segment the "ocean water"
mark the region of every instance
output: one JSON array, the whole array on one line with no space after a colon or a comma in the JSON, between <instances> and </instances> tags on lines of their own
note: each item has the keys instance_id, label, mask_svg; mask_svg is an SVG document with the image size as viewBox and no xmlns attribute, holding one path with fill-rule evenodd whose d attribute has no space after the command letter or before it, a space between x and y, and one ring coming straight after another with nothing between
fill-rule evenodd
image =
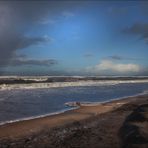
<instances>
[{"instance_id":1,"label":"ocean water","mask_svg":"<svg viewBox=\"0 0 148 148\"><path fill-rule=\"evenodd\" d=\"M52 113L58 112L69 109L71 108L64 105L67 102L75 101L86 102L102 102L120 98L128 96L136 95L140 93L142 93L148 90L148 83L123 83L121 84L112 85L92 86L83 86L54 88L28 89L1 90L0 93L0 124L2 124L6 122L27 118L35 117Z\"/></svg>"}]
</instances>

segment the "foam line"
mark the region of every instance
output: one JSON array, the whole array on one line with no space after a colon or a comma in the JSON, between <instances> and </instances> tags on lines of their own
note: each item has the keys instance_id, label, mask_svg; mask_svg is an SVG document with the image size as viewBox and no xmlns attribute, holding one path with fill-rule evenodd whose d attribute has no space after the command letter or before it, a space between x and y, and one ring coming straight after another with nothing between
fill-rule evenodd
<instances>
[{"instance_id":1,"label":"foam line","mask_svg":"<svg viewBox=\"0 0 148 148\"><path fill-rule=\"evenodd\" d=\"M0 91L5 90L22 89L29 89L46 88L57 88L66 87L83 86L97 86L114 85L120 84L133 83L148 83L148 79L146 80L108 80L92 81L93 80L86 81L70 82L62 82L46 83L40 83L24 84L4 84L0 85Z\"/></svg>"}]
</instances>

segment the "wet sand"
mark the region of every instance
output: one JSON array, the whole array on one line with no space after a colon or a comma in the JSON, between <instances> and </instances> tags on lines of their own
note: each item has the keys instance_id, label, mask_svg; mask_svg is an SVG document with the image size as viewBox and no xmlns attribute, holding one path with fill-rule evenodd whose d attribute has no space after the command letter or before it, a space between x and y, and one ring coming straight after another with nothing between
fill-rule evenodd
<instances>
[{"instance_id":1,"label":"wet sand","mask_svg":"<svg viewBox=\"0 0 148 148\"><path fill-rule=\"evenodd\" d=\"M22 147L20 146L27 147L47 147L51 148L58 147L65 147L69 148L74 147L94 147L92 148L99 147L111 147L111 145L115 145L112 147L120 147L121 141L119 134L119 130L122 126L127 116L139 105L148 103L148 95L143 95L141 96L125 98L120 100L116 100L109 102L91 105L87 105L83 104L77 109L65 112L60 114L34 119L12 123L5 124L0 126L0 147ZM147 123L144 123L145 127L147 128Z\"/></svg>"},{"instance_id":2,"label":"wet sand","mask_svg":"<svg viewBox=\"0 0 148 148\"><path fill-rule=\"evenodd\" d=\"M77 109L65 112L57 115L53 115L45 117L38 118L24 121L20 121L12 123L10 123L0 126L0 138L5 138L9 137L12 138L16 138L21 136L25 136L29 134L36 133L46 128L51 128L66 124L71 123L75 121L79 121L96 115L110 111L118 107L127 102L128 101L123 101L122 103L117 101L115 101L108 103L104 103L96 105L91 106L87 105L81 106Z\"/></svg>"}]
</instances>

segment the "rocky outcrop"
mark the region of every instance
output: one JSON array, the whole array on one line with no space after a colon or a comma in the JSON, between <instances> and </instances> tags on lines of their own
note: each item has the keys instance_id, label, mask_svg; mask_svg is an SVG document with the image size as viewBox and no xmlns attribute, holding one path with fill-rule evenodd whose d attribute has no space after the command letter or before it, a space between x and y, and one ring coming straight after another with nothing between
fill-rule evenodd
<instances>
[{"instance_id":1,"label":"rocky outcrop","mask_svg":"<svg viewBox=\"0 0 148 148\"><path fill-rule=\"evenodd\" d=\"M132 113L128 115L119 131L119 135L121 140L121 147L124 148L147 148L148 146L148 104L142 104L144 105L140 105L135 109L134 109Z\"/></svg>"}]
</instances>

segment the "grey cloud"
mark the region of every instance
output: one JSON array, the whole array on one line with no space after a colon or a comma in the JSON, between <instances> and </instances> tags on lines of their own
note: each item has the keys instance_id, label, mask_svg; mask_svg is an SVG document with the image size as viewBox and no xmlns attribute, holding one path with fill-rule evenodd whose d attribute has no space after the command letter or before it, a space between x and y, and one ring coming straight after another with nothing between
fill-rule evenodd
<instances>
[{"instance_id":1,"label":"grey cloud","mask_svg":"<svg viewBox=\"0 0 148 148\"><path fill-rule=\"evenodd\" d=\"M131 57L126 57L118 55L110 55L112 56L108 56L103 59L114 60L118 60L116 61L123 60L133 61L142 60L147 60L143 58L139 58L133 57L135 58Z\"/></svg>"},{"instance_id":2,"label":"grey cloud","mask_svg":"<svg viewBox=\"0 0 148 148\"><path fill-rule=\"evenodd\" d=\"M124 29L123 32L129 34L133 35L138 36L142 39L147 43L148 43L148 23L136 23L134 24L130 27Z\"/></svg>"},{"instance_id":3,"label":"grey cloud","mask_svg":"<svg viewBox=\"0 0 148 148\"><path fill-rule=\"evenodd\" d=\"M58 62L57 61L53 59L43 60L28 59L14 59L14 61L13 59L9 65L10 66L19 66L28 65L41 66L45 66L50 67L48 66L56 65Z\"/></svg>"},{"instance_id":4,"label":"grey cloud","mask_svg":"<svg viewBox=\"0 0 148 148\"><path fill-rule=\"evenodd\" d=\"M1 50L0 59L0 64L3 65L7 64L9 60L15 56L17 50L22 49L29 46L34 45L41 43L50 41L51 40L46 37L26 37L21 35L23 34L12 33L14 34L10 34L10 36L2 37L1 36L0 34L1 39L0 42L0 52ZM11 36L12 35L14 36Z\"/></svg>"},{"instance_id":5,"label":"grey cloud","mask_svg":"<svg viewBox=\"0 0 148 148\"><path fill-rule=\"evenodd\" d=\"M116 55L112 55L114 56L108 56L107 58L115 60L122 60L123 58L123 57Z\"/></svg>"},{"instance_id":6,"label":"grey cloud","mask_svg":"<svg viewBox=\"0 0 148 148\"><path fill-rule=\"evenodd\" d=\"M44 37L32 37L34 38L26 37L21 37L23 38L19 38L19 43L17 47L15 48L20 49L21 49L32 45L44 42L47 42L51 40L50 38Z\"/></svg>"},{"instance_id":7,"label":"grey cloud","mask_svg":"<svg viewBox=\"0 0 148 148\"><path fill-rule=\"evenodd\" d=\"M127 7L123 6L121 7L110 7L108 10L109 14L114 16L118 16L125 15L125 14L129 13L129 7L125 6Z\"/></svg>"},{"instance_id":8,"label":"grey cloud","mask_svg":"<svg viewBox=\"0 0 148 148\"><path fill-rule=\"evenodd\" d=\"M142 1L140 6L141 10L141 12L145 15L143 16L148 16L148 1Z\"/></svg>"},{"instance_id":9,"label":"grey cloud","mask_svg":"<svg viewBox=\"0 0 148 148\"><path fill-rule=\"evenodd\" d=\"M72 15L69 11L73 8L83 5L84 5L84 2L66 1L50 1L45 0L41 1L12 1L14 2L8 1L4 2L0 1L0 12L2 12L0 16L1 17L5 16L5 17L8 22L8 16L11 21L11 23L18 24L31 23L31 24L39 22L41 20L46 20L48 17L51 21L54 16L62 15L60 14L66 12L65 14L68 15ZM17 27L19 27L18 25Z\"/></svg>"}]
</instances>

